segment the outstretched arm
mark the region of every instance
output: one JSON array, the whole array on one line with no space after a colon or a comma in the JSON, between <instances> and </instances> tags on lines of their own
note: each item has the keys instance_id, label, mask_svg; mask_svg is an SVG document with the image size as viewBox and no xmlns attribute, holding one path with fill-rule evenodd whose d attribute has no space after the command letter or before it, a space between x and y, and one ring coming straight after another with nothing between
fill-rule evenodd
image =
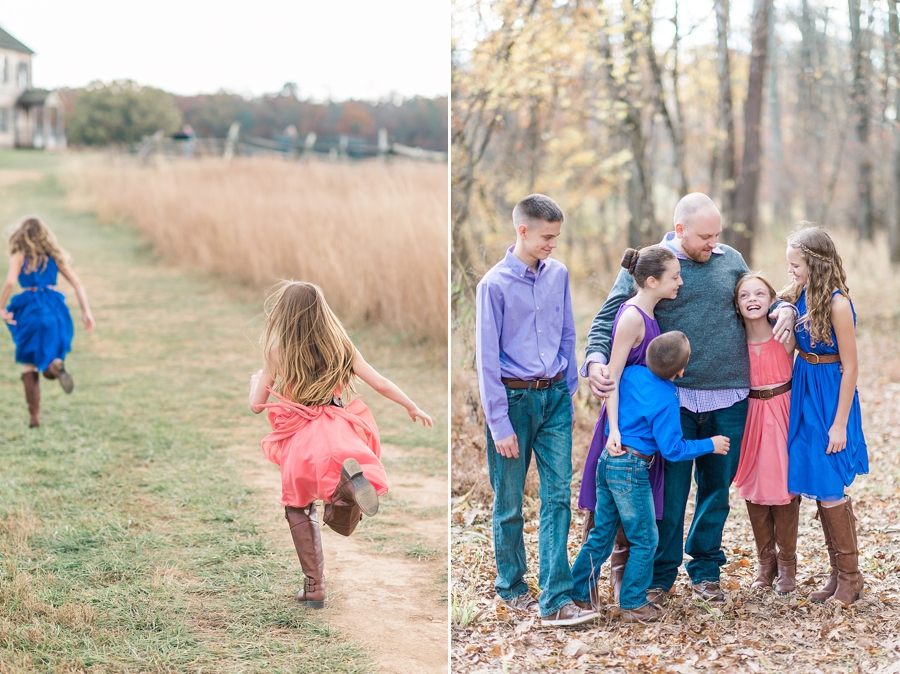
<instances>
[{"instance_id":1,"label":"outstretched arm","mask_svg":"<svg viewBox=\"0 0 900 674\"><path fill-rule=\"evenodd\" d=\"M10 256L10 264L7 276L0 292L0 315L7 324L15 325L14 316L5 309L8 302L17 281L18 274L22 267L24 260L24 253L16 253Z\"/></svg>"},{"instance_id":2,"label":"outstretched arm","mask_svg":"<svg viewBox=\"0 0 900 674\"><path fill-rule=\"evenodd\" d=\"M75 290L82 314L82 321L85 328L89 334L93 332L95 324L88 302L85 289L81 281L75 273L73 269L66 267L60 269L60 273L68 280Z\"/></svg>"},{"instance_id":3,"label":"outstretched arm","mask_svg":"<svg viewBox=\"0 0 900 674\"><path fill-rule=\"evenodd\" d=\"M371 387L379 394L403 406L407 411L413 422L420 418L425 426L434 426L431 417L418 408L414 402L398 387L392 382L380 374L368 364L357 349L352 366L354 374Z\"/></svg>"}]
</instances>

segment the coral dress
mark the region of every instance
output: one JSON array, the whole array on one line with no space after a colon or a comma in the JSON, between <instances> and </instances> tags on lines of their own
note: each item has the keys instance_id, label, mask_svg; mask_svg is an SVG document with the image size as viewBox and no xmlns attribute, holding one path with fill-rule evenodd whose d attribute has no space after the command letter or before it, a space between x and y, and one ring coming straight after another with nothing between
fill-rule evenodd
<instances>
[{"instance_id":1,"label":"coral dress","mask_svg":"<svg viewBox=\"0 0 900 674\"><path fill-rule=\"evenodd\" d=\"M788 491L788 453L787 448L788 424L791 401L791 391L766 400L750 398L748 402L748 412L741 446L738 470L734 481L742 498L755 504L772 506L788 504L795 496ZM792 379L792 356L788 354L783 345L771 338L760 344L748 344L750 363L750 384L752 388L774 387ZM761 349L757 355L756 348Z\"/></svg>"},{"instance_id":2,"label":"coral dress","mask_svg":"<svg viewBox=\"0 0 900 674\"><path fill-rule=\"evenodd\" d=\"M48 257L45 266L26 274L27 259L18 277L19 284L24 290L10 300L7 310L13 314L14 325L8 324L16 349L15 358L18 363L34 365L40 371L44 371L57 358L64 359L71 349L73 334L73 322L63 294L52 288L57 283L58 265L52 257Z\"/></svg>"},{"instance_id":3,"label":"coral dress","mask_svg":"<svg viewBox=\"0 0 900 674\"><path fill-rule=\"evenodd\" d=\"M605 402L601 408L584 466L578 500L578 508L594 511L596 505L596 473L600 457L608 439L606 434L607 416ZM620 307L614 321L612 332L614 343L616 327L625 309L632 306L639 311L644 321L645 333L642 342L630 351L626 360L626 365L646 365L646 351L649 344L654 338L660 335L660 329L657 321L646 314L638 307L624 302ZM656 460L651 464L648 475L654 499L656 519L661 519L663 506L663 469L664 461L662 455L657 455Z\"/></svg>"},{"instance_id":4,"label":"coral dress","mask_svg":"<svg viewBox=\"0 0 900 674\"><path fill-rule=\"evenodd\" d=\"M302 508L316 500L330 502L340 480L342 465L345 459L352 458L358 461L366 478L381 496L389 490L385 471L380 459L380 443L377 426L368 407L358 397L345 407L334 405L305 406L294 402L270 390L279 401L267 404L269 420L273 430L261 442L263 452L267 459L280 466L282 479L282 505Z\"/></svg>"},{"instance_id":5,"label":"coral dress","mask_svg":"<svg viewBox=\"0 0 900 674\"><path fill-rule=\"evenodd\" d=\"M846 449L827 455L828 433L836 414L842 376L839 363L826 363L813 365L798 356L794 365L793 386L788 437L789 468L788 477L788 490L819 500L837 500L843 496L844 488L852 483L856 475L869 473L867 446L863 433L858 392L854 392L846 429ZM805 352L823 355L839 353L837 340L832 328L832 346L821 343L812 346L808 329L801 323L794 329L798 347ZM801 317L807 314L805 288L796 304ZM851 304L855 324L856 316Z\"/></svg>"}]
</instances>

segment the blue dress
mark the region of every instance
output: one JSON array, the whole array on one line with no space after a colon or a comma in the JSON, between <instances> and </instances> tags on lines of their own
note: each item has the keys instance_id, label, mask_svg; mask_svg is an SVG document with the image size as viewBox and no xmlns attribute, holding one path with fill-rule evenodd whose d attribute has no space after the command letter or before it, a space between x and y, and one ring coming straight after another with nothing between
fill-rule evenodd
<instances>
[{"instance_id":1,"label":"blue dress","mask_svg":"<svg viewBox=\"0 0 900 674\"><path fill-rule=\"evenodd\" d=\"M70 350L73 336L73 323L63 294L49 287L56 285L58 270L57 262L49 256L45 266L29 273L25 273L26 260L17 280L24 291L13 297L7 308L16 324L8 326L16 347L15 359L18 363L35 365L39 371L44 371L57 358L64 359Z\"/></svg>"},{"instance_id":2,"label":"blue dress","mask_svg":"<svg viewBox=\"0 0 900 674\"><path fill-rule=\"evenodd\" d=\"M827 455L828 433L836 414L842 376L839 363L811 364L797 356L794 364L788 436L788 491L808 498L822 500L836 500L844 496L844 489L852 483L856 475L869 473L867 447L863 433L858 392L854 394L847 425L847 442L844 450ZM818 343L812 348L810 334L806 326L799 324L794 328L798 347L805 352L822 355L839 353L838 344L833 328L831 334L833 345ZM796 304L801 318L807 314L805 288ZM856 315L851 305L855 325Z\"/></svg>"}]
</instances>

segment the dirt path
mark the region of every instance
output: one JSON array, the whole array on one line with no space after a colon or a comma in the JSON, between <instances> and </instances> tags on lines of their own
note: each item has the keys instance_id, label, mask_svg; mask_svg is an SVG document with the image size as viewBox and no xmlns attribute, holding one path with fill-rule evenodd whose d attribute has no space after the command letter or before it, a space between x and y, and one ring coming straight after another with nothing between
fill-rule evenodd
<instances>
[{"instance_id":1,"label":"dirt path","mask_svg":"<svg viewBox=\"0 0 900 674\"><path fill-rule=\"evenodd\" d=\"M390 674L416 674L448 671L448 634L447 605L439 599L446 589L438 586L447 563L445 551L427 561L373 553L371 544L360 535L362 527L350 537L343 537L323 527L323 542L328 600L327 609L331 622L356 641ZM420 534L431 545L444 551L447 543L447 498L446 479L414 473L392 474L391 498L385 501L376 518L389 518L394 532ZM279 469L258 454L253 474L247 478L263 490L262 498L277 502L281 487ZM272 531L286 551L293 549L287 526ZM408 453L402 448L385 444L384 456ZM414 514L417 509L429 509L438 516L420 518ZM403 503L402 511L392 503Z\"/></svg>"}]
</instances>

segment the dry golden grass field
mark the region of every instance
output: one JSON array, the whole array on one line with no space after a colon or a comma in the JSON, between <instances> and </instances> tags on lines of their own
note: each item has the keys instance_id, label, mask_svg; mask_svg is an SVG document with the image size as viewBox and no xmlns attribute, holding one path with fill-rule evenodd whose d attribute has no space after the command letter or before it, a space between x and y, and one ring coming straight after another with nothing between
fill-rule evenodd
<instances>
[{"instance_id":1,"label":"dry golden grass field","mask_svg":"<svg viewBox=\"0 0 900 674\"><path fill-rule=\"evenodd\" d=\"M255 286L268 285L283 277L317 282L337 314L349 324L379 324L412 337L445 344L447 329L447 166L409 162L300 163L271 158L210 159L143 164L130 160L88 156L66 177L70 194L77 195L76 207L96 212L101 221L128 220L151 240L157 252L184 265Z\"/></svg>"}]
</instances>

